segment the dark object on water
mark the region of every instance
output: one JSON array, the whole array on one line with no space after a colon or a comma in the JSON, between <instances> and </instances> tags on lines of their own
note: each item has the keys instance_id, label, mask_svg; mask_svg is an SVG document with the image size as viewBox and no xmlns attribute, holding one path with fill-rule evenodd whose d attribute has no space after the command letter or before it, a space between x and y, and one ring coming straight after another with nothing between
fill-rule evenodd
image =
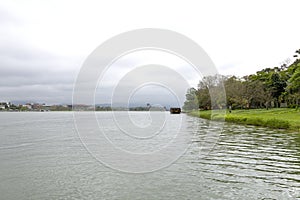
<instances>
[{"instance_id":1,"label":"dark object on water","mask_svg":"<svg viewBox=\"0 0 300 200\"><path fill-rule=\"evenodd\" d=\"M170 108L170 113L173 114L180 114L181 112L181 108Z\"/></svg>"}]
</instances>

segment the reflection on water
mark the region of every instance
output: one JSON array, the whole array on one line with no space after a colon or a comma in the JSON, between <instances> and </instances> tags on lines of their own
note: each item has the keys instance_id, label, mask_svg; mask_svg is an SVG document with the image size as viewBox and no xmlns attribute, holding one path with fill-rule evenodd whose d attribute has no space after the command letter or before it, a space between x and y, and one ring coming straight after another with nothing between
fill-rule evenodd
<instances>
[{"instance_id":1,"label":"reflection on water","mask_svg":"<svg viewBox=\"0 0 300 200\"><path fill-rule=\"evenodd\" d=\"M208 156L203 157L199 152L203 149L204 141L209 141L203 130L207 129L208 122L199 118L185 117L187 125L185 131L191 134L190 146L186 153L172 165L156 172L143 174L131 174L119 172L106 167L94 159L86 150L81 143L75 130L73 121L72 113L56 113L0 113L0 189L1 199L70 199L74 198L83 199L293 199L300 198L300 134L249 126L243 126L231 124L226 124L217 144ZM105 113L98 113L99 118L103 117ZM213 127L208 132L214 132ZM146 113L138 113L142 116Z\"/></svg>"}]
</instances>

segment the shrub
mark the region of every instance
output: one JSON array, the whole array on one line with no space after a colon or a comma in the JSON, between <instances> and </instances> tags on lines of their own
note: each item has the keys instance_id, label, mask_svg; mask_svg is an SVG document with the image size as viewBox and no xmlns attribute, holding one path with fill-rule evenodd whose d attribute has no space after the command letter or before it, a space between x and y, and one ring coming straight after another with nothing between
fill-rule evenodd
<instances>
[{"instance_id":1,"label":"shrub","mask_svg":"<svg viewBox=\"0 0 300 200\"><path fill-rule=\"evenodd\" d=\"M274 119L269 119L265 121L265 126L273 128L286 129L288 129L290 127L290 123L287 121L282 120L273 118Z\"/></svg>"},{"instance_id":2,"label":"shrub","mask_svg":"<svg viewBox=\"0 0 300 200\"><path fill-rule=\"evenodd\" d=\"M263 120L260 118L248 118L246 122L246 124L260 126L264 126L265 125Z\"/></svg>"},{"instance_id":3,"label":"shrub","mask_svg":"<svg viewBox=\"0 0 300 200\"><path fill-rule=\"evenodd\" d=\"M201 118L207 119L211 119L212 115L211 117L211 113L203 113L199 112L201 113L199 114Z\"/></svg>"},{"instance_id":4,"label":"shrub","mask_svg":"<svg viewBox=\"0 0 300 200\"><path fill-rule=\"evenodd\" d=\"M225 120L228 122L232 122L244 124L247 120L247 117L243 117L235 116L236 117L229 115L227 115Z\"/></svg>"}]
</instances>

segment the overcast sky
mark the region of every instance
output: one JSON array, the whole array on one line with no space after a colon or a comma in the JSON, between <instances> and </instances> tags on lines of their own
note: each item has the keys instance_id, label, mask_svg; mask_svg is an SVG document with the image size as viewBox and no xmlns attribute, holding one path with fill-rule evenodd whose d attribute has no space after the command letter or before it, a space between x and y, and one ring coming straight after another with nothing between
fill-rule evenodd
<instances>
[{"instance_id":1,"label":"overcast sky","mask_svg":"<svg viewBox=\"0 0 300 200\"><path fill-rule=\"evenodd\" d=\"M292 57L295 50L300 48L299 8L300 4L299 0L271 1L244 1L236 0L216 1L212 0L206 1L188 1L162 0L143 1L139 0L115 1L69 1L61 0L43 1L1 0L0 5L0 100L21 101L33 101L50 104L57 103L71 103L73 84L83 62L92 51L103 42L115 35L135 29L144 28L159 28L172 30L185 35L195 41L206 51L213 61L221 74L242 76L248 74L254 73L262 68L279 66L281 62ZM109 100L108 96L98 101L104 103ZM99 91L100 97L107 95L104 91ZM112 75L107 80L114 80L117 78Z\"/></svg>"}]
</instances>

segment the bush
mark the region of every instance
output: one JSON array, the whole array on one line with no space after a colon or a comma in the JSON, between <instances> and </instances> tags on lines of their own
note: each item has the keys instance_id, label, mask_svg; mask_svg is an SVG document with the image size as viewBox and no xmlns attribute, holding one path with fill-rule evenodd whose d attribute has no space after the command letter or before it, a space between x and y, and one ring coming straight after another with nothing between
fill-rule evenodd
<instances>
[{"instance_id":1,"label":"bush","mask_svg":"<svg viewBox=\"0 0 300 200\"><path fill-rule=\"evenodd\" d=\"M263 120L260 118L248 118L246 122L246 124L260 126L264 126L265 125Z\"/></svg>"},{"instance_id":2,"label":"bush","mask_svg":"<svg viewBox=\"0 0 300 200\"><path fill-rule=\"evenodd\" d=\"M263 126L272 128L287 129L291 126L290 125L288 121L286 121L278 119L271 119L265 120L261 118L254 117L252 118L234 116L227 115L226 117L226 121L228 122L232 122L241 124L245 124L259 126Z\"/></svg>"},{"instance_id":3,"label":"bush","mask_svg":"<svg viewBox=\"0 0 300 200\"><path fill-rule=\"evenodd\" d=\"M298 108L298 105L296 104L291 104L287 107L290 108Z\"/></svg>"},{"instance_id":4,"label":"bush","mask_svg":"<svg viewBox=\"0 0 300 200\"><path fill-rule=\"evenodd\" d=\"M228 122L232 122L244 124L247 120L247 118L245 117L241 117L235 116L235 117L228 115L226 117L226 121Z\"/></svg>"},{"instance_id":5,"label":"bush","mask_svg":"<svg viewBox=\"0 0 300 200\"><path fill-rule=\"evenodd\" d=\"M290 123L287 121L277 119L273 118L275 119L270 119L265 121L265 126L272 128L287 129L290 127Z\"/></svg>"},{"instance_id":6,"label":"bush","mask_svg":"<svg viewBox=\"0 0 300 200\"><path fill-rule=\"evenodd\" d=\"M200 110L199 116L202 118L207 119L211 119L212 118L211 113L202 113Z\"/></svg>"},{"instance_id":7,"label":"bush","mask_svg":"<svg viewBox=\"0 0 300 200\"><path fill-rule=\"evenodd\" d=\"M281 110L276 110L276 112L275 113L271 112L266 113L265 110L261 111L256 110L256 112L255 113L241 112L228 113L225 117L225 121L240 124L245 124L272 128L279 129L295 129L300 131L300 125L296 126L296 128L292 121L290 122L290 118L285 116L288 116L294 113L298 111L292 110L293 109L288 110L284 110L280 109ZM202 112L196 111L189 113L194 116L199 117L210 120L219 121L223 121L224 117L225 116L221 113L214 113L210 111L204 111ZM277 115L282 115L286 118L278 119Z\"/></svg>"}]
</instances>

